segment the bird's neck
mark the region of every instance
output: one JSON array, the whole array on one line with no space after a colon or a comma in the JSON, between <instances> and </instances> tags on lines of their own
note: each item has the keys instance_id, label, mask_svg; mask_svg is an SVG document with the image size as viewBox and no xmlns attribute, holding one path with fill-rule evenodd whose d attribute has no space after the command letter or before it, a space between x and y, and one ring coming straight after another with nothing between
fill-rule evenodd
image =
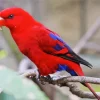
<instances>
[{"instance_id":1,"label":"bird's neck","mask_svg":"<svg viewBox=\"0 0 100 100\"><path fill-rule=\"evenodd\" d=\"M13 34L17 33L17 34L22 32L26 30L27 31L30 27L34 27L35 26L37 22L33 20L29 20L31 21L26 21L21 23L20 25L12 27L13 28L10 28L11 33ZM23 23L24 23L24 24L23 25Z\"/></svg>"},{"instance_id":2,"label":"bird's neck","mask_svg":"<svg viewBox=\"0 0 100 100\"><path fill-rule=\"evenodd\" d=\"M17 45L20 46L21 44L22 42L24 46L25 42L25 38L27 40L30 36L30 32L34 27L38 26L38 27L42 25L40 23L33 20L33 23L32 21L27 23L28 24L20 25L21 26L14 28L16 29L10 29L11 34Z\"/></svg>"}]
</instances>

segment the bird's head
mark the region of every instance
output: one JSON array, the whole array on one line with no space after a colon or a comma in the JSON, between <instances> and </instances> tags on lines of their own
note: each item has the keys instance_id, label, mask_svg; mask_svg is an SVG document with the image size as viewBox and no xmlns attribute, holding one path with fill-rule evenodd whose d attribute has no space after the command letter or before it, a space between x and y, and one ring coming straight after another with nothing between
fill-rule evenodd
<instances>
[{"instance_id":1,"label":"bird's head","mask_svg":"<svg viewBox=\"0 0 100 100\"><path fill-rule=\"evenodd\" d=\"M28 13L22 9L21 8L13 7L14 8L9 8L5 9L0 12L0 27L4 26L8 27L11 31L15 31L17 28L17 30L24 29L35 23L35 21L32 17L32 16L28 14L30 13Z\"/></svg>"}]
</instances>

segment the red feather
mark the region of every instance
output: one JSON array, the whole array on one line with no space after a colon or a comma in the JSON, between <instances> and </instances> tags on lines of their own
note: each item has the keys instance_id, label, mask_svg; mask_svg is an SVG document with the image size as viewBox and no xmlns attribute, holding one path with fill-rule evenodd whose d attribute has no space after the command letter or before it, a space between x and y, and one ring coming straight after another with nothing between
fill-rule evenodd
<instances>
[{"instance_id":1,"label":"red feather","mask_svg":"<svg viewBox=\"0 0 100 100\"><path fill-rule=\"evenodd\" d=\"M16 8L11 8L1 11L0 16L1 18L2 16L3 20L0 20L0 26L6 25L4 26L6 26L10 29L12 36L19 48L22 53L28 57L29 57L30 60L34 62L37 66L41 75L46 75L54 73L57 71L58 67L59 64L66 65L66 68L68 65L68 68L72 71L74 71L77 75L81 76L85 75L84 74L80 66L80 64L83 64L89 66L87 67L91 67L91 64L90 64L86 61L74 53L71 49L57 34L43 26L43 25L33 19L32 16L27 13L27 12L20 8L18 8L14 7ZM100 100L99 98L92 88L86 83L84 83L86 87L87 86L88 87L98 100ZM9 17L11 15L14 17Z\"/></svg>"}]
</instances>

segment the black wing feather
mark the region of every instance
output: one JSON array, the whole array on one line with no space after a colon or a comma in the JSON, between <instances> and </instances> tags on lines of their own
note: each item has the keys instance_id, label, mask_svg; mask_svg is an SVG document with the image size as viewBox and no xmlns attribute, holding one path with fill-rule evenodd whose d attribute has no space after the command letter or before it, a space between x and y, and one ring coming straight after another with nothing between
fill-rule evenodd
<instances>
[{"instance_id":1,"label":"black wing feather","mask_svg":"<svg viewBox=\"0 0 100 100\"><path fill-rule=\"evenodd\" d=\"M90 64L90 63L83 59L82 58L72 51L69 52L64 54L57 54L55 55L65 59L72 61L76 63L85 65L89 67L90 68L94 67ZM66 55L68 54L72 55L70 56Z\"/></svg>"}]
</instances>

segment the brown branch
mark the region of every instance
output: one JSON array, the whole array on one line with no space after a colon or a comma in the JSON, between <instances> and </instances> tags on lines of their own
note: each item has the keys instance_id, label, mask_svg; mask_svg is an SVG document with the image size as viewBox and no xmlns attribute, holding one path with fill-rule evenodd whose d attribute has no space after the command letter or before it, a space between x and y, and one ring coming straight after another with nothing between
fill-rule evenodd
<instances>
[{"instance_id":1,"label":"brown branch","mask_svg":"<svg viewBox=\"0 0 100 100\"><path fill-rule=\"evenodd\" d=\"M86 92L79 89L77 85L74 84L74 82L80 82L84 83L84 82L96 84L100 84L100 78L89 77L81 76L69 76L71 77L65 76L61 77L55 76L51 78L54 80L48 80L48 78L46 77L41 77L40 79L41 83L45 84L48 83L53 85L57 85L61 87L65 87L63 86L69 87L70 91L74 94L82 98L88 98L95 99L94 95L90 92ZM34 71L30 71L23 74L23 76L27 77L33 79L31 78L36 78L37 74L36 73L36 69L34 73ZM100 96L100 92L96 93Z\"/></svg>"},{"instance_id":2,"label":"brown branch","mask_svg":"<svg viewBox=\"0 0 100 100\"><path fill-rule=\"evenodd\" d=\"M66 82L66 87L67 85L70 89L70 90L73 94L79 96L77 97L86 98L95 99L94 95L90 92L86 92L81 90L74 84L68 82L67 84ZM97 94L100 96L100 95L99 91Z\"/></svg>"},{"instance_id":3,"label":"brown branch","mask_svg":"<svg viewBox=\"0 0 100 100\"><path fill-rule=\"evenodd\" d=\"M58 80L59 81L64 83L65 82L79 82L86 83L84 82L96 84L100 84L100 78L89 77L83 76L79 77L81 76L71 76L69 77L65 77Z\"/></svg>"}]
</instances>

